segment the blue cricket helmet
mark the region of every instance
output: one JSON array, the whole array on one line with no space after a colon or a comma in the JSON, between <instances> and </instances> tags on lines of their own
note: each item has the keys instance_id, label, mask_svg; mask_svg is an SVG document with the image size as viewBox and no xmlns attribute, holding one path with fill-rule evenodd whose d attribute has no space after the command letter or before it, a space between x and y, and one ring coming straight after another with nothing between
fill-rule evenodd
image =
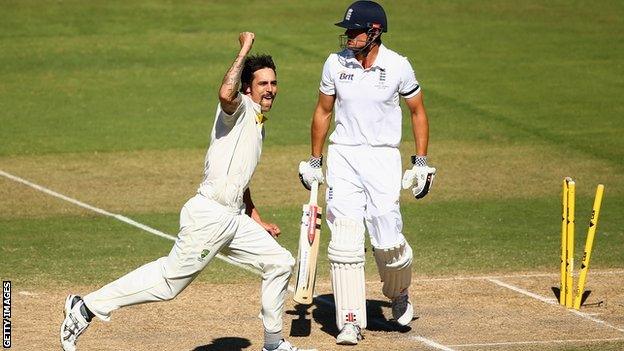
<instances>
[{"instance_id":1,"label":"blue cricket helmet","mask_svg":"<svg viewBox=\"0 0 624 351\"><path fill-rule=\"evenodd\" d=\"M334 24L337 26L348 29L361 29L368 30L368 29L381 27L381 32L387 32L387 20L385 12L382 6L373 1L356 1L349 6L346 11L343 20Z\"/></svg>"}]
</instances>

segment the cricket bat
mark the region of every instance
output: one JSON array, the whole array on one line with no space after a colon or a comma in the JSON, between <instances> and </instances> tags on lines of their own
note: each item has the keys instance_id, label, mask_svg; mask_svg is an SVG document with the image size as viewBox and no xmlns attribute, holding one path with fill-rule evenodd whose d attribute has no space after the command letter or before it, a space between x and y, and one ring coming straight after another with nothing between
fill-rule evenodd
<instances>
[{"instance_id":1,"label":"cricket bat","mask_svg":"<svg viewBox=\"0 0 624 351\"><path fill-rule=\"evenodd\" d=\"M321 220L322 208L318 206L317 200L319 186L317 181L312 183L310 194L310 199L308 204L303 205L303 211L301 221L297 263L297 278L295 292L293 298L294 301L300 304L312 305L316 274L316 270L320 239Z\"/></svg>"}]
</instances>

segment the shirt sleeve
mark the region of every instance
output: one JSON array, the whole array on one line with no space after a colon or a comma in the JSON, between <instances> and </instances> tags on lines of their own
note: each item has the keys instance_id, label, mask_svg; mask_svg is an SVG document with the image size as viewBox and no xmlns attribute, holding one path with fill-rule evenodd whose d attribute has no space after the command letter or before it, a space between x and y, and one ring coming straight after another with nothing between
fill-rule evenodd
<instances>
[{"instance_id":1,"label":"shirt sleeve","mask_svg":"<svg viewBox=\"0 0 624 351\"><path fill-rule=\"evenodd\" d=\"M246 96L239 92L241 99L239 104L236 110L232 114L228 114L222 109L219 103L219 112L218 119L220 119L223 124L230 127L234 125L240 116L244 113L245 109L246 100Z\"/></svg>"},{"instance_id":2,"label":"shirt sleeve","mask_svg":"<svg viewBox=\"0 0 624 351\"><path fill-rule=\"evenodd\" d=\"M407 99L417 95L420 91L420 86L415 76L414 70L409 62L406 58L403 58L403 64L401 68L399 89L398 91L401 96Z\"/></svg>"},{"instance_id":3,"label":"shirt sleeve","mask_svg":"<svg viewBox=\"0 0 624 351\"><path fill-rule=\"evenodd\" d=\"M331 65L330 61L332 57L331 54L326 61L323 68L321 80L319 89L322 94L329 95L335 95L335 88L334 79L332 75L331 69Z\"/></svg>"}]
</instances>

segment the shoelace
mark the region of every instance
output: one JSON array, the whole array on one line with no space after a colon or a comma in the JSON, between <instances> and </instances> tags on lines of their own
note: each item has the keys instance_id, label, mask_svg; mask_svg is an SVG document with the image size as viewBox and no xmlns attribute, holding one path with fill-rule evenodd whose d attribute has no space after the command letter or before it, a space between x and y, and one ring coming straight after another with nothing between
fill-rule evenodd
<instances>
[{"instance_id":1,"label":"shoelace","mask_svg":"<svg viewBox=\"0 0 624 351\"><path fill-rule=\"evenodd\" d=\"M68 334L62 338L65 340L69 340L72 336L76 337L77 336L86 328L88 324L84 326L81 328L79 322L75 316L70 312L69 317L72 323L68 325L65 326L64 331Z\"/></svg>"},{"instance_id":2,"label":"shoelace","mask_svg":"<svg viewBox=\"0 0 624 351\"><path fill-rule=\"evenodd\" d=\"M72 335L76 335L80 329L79 324L75 317L71 314L68 316L72 323L68 325L65 326L64 330L67 334L62 339L66 340L70 339Z\"/></svg>"}]
</instances>

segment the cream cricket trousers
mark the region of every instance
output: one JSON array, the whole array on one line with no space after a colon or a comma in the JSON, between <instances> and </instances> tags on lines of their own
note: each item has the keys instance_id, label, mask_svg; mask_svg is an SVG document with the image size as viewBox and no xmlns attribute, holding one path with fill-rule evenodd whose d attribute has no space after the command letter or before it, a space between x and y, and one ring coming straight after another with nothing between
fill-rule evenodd
<instances>
[{"instance_id":1,"label":"cream cricket trousers","mask_svg":"<svg viewBox=\"0 0 624 351\"><path fill-rule=\"evenodd\" d=\"M265 331L275 333L282 330L282 317L287 286L295 261L290 253L276 242L260 225L238 209L227 208L210 199L198 194L186 202L180 213L180 233L169 255L142 266L96 291L84 297L85 304L99 318L109 321L111 312L122 307L149 302L163 301L172 299L188 286L220 250L234 261L255 267L262 272L262 280L261 313Z\"/></svg>"}]
</instances>

